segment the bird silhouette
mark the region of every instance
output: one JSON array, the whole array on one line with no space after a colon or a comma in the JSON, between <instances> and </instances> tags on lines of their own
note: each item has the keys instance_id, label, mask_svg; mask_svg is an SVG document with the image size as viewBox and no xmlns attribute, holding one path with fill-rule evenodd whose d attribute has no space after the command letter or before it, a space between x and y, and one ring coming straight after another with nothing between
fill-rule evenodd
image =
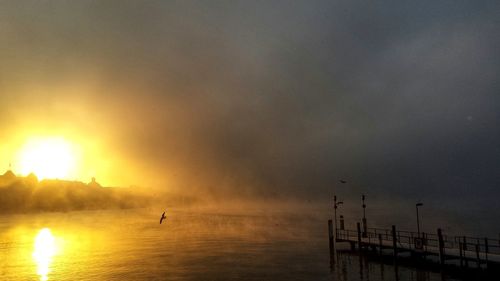
<instances>
[{"instance_id":1,"label":"bird silhouette","mask_svg":"<svg viewBox=\"0 0 500 281\"><path fill-rule=\"evenodd\" d=\"M348 181L342 180L339 181L342 183L346 183Z\"/></svg>"},{"instance_id":2,"label":"bird silhouette","mask_svg":"<svg viewBox=\"0 0 500 281\"><path fill-rule=\"evenodd\" d=\"M160 224L162 224L162 222L165 218L166 219L165 213L164 211L160 220Z\"/></svg>"}]
</instances>

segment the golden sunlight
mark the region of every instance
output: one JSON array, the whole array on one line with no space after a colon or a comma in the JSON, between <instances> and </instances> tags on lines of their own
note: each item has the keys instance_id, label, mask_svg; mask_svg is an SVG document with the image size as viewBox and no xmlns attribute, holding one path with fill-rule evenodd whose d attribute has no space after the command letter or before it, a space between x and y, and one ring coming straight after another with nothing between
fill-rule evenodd
<instances>
[{"instance_id":1,"label":"golden sunlight","mask_svg":"<svg viewBox=\"0 0 500 281\"><path fill-rule=\"evenodd\" d=\"M70 179L70 178L76 169L77 162L76 160L77 156L73 145L65 139L61 137L53 137L51 138L34 138L25 143L18 156L21 172L24 174L34 173L39 179L53 178L64 179Z\"/></svg>"},{"instance_id":2,"label":"golden sunlight","mask_svg":"<svg viewBox=\"0 0 500 281\"><path fill-rule=\"evenodd\" d=\"M40 230L35 239L33 257L37 265L37 274L40 275L40 280L44 281L48 280L48 275L50 271L50 265L52 261L52 258L56 252L56 246L55 239L51 232L49 228L44 228Z\"/></svg>"}]
</instances>

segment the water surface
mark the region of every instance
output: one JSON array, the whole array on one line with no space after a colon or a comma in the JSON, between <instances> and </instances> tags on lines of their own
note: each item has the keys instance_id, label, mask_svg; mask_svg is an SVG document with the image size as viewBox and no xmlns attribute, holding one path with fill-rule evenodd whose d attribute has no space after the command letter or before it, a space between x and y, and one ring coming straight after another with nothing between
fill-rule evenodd
<instances>
[{"instance_id":1,"label":"water surface","mask_svg":"<svg viewBox=\"0 0 500 281\"><path fill-rule=\"evenodd\" d=\"M453 280L436 273L401 267L396 270L394 266L361 259L354 255L340 255L337 264L331 268L329 259L327 227L325 215L315 211L273 211L229 212L177 209L167 210L167 219L159 225L160 211L151 209L107 211L90 211L0 216L0 280L340 280Z\"/></svg>"}]
</instances>

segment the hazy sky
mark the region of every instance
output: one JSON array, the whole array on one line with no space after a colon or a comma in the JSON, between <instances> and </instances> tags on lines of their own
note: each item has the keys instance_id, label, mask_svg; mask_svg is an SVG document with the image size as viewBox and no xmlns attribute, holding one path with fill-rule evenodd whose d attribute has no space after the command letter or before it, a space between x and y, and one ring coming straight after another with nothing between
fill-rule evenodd
<instances>
[{"instance_id":1,"label":"hazy sky","mask_svg":"<svg viewBox=\"0 0 500 281\"><path fill-rule=\"evenodd\" d=\"M451 200L471 206L496 202L500 195L500 72L500 2L494 1L348 1L0 1L0 137L6 144L9 138L48 133L68 134L99 148L90 161L95 167L94 175L108 178L109 185L124 183L253 195L301 196L307 198L328 198L334 191L345 197L357 197L362 191L373 197L399 197L411 200ZM348 184L340 187L339 178L348 179Z\"/></svg>"}]
</instances>

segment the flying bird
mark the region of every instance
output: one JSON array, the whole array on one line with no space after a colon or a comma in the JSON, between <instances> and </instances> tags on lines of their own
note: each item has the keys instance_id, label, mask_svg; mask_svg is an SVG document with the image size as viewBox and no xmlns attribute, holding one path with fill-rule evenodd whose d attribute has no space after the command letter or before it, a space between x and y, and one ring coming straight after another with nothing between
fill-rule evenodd
<instances>
[{"instance_id":1,"label":"flying bird","mask_svg":"<svg viewBox=\"0 0 500 281\"><path fill-rule=\"evenodd\" d=\"M339 181L344 184L348 181L343 180L341 180Z\"/></svg>"},{"instance_id":2,"label":"flying bird","mask_svg":"<svg viewBox=\"0 0 500 281\"><path fill-rule=\"evenodd\" d=\"M162 222L165 218L166 219L165 213L164 211L160 220L160 224L162 224Z\"/></svg>"}]
</instances>

